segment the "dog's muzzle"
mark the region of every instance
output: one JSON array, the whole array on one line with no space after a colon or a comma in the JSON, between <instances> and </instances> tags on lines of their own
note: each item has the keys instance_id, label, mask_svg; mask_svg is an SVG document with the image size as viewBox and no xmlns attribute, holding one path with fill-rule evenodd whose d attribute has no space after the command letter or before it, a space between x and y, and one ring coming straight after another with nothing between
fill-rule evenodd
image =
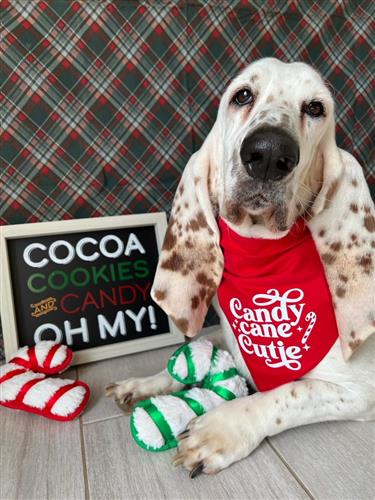
<instances>
[{"instance_id":1,"label":"dog's muzzle","mask_svg":"<svg viewBox=\"0 0 375 500\"><path fill-rule=\"evenodd\" d=\"M290 173L298 163L299 159L299 146L295 139L287 132L280 128L266 126L258 129L247 136L243 141L240 150L240 157L250 177L256 178L265 181L270 180L277 181L282 179Z\"/></svg>"}]
</instances>

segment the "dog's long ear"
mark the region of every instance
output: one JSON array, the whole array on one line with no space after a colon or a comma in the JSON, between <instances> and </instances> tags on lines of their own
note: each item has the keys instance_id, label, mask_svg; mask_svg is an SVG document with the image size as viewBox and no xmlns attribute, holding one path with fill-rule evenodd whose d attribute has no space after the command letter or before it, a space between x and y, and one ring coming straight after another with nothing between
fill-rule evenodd
<instances>
[{"instance_id":1,"label":"dog's long ear","mask_svg":"<svg viewBox=\"0 0 375 500\"><path fill-rule=\"evenodd\" d=\"M368 337L375 334L375 208L361 167L354 157L341 149L340 154L342 160L343 170L336 189L332 193L328 203L319 214L312 218L308 223L324 266L327 280L333 300L343 356L345 360L349 359Z\"/></svg>"},{"instance_id":2,"label":"dog's long ear","mask_svg":"<svg viewBox=\"0 0 375 500\"><path fill-rule=\"evenodd\" d=\"M151 293L152 298L170 317L179 329L187 336L195 336L202 327L208 308L220 282L223 269L223 258L219 242L219 232L215 217L215 207L217 203L217 182L220 144L217 144L217 126L216 123L202 146L190 159L183 173L173 202L171 214Z\"/></svg>"},{"instance_id":3,"label":"dog's long ear","mask_svg":"<svg viewBox=\"0 0 375 500\"><path fill-rule=\"evenodd\" d=\"M375 334L375 210L362 169L353 156L336 147L334 121L332 116L328 130L321 141L319 153L322 159L322 180L320 189L311 208L313 216L309 223L310 228L325 269L326 277L333 299L341 346L344 359L348 360L356 350L370 335Z\"/></svg>"},{"instance_id":4,"label":"dog's long ear","mask_svg":"<svg viewBox=\"0 0 375 500\"><path fill-rule=\"evenodd\" d=\"M338 187L343 171L343 164L340 152L336 144L335 135L335 125L334 118L332 117L329 124L328 129L321 141L320 144L318 156L321 163L320 167L321 183L320 189L315 199L311 209L312 214L317 215L322 212L322 210L328 206Z\"/></svg>"}]
</instances>

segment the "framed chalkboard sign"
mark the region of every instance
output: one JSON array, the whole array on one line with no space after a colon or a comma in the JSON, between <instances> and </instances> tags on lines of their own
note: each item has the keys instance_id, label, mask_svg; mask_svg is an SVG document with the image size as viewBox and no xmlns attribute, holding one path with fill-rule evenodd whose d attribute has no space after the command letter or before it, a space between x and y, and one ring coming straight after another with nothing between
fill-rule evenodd
<instances>
[{"instance_id":1,"label":"framed chalkboard sign","mask_svg":"<svg viewBox=\"0 0 375 500\"><path fill-rule=\"evenodd\" d=\"M34 344L40 340L55 340L67 344L75 352L74 363L79 364L182 342L184 337L151 298L150 292L166 227L166 213L132 215L6 226L1 227L0 246L2 287L1 292L1 313L3 325L5 354L7 359L21 346Z\"/></svg>"}]
</instances>

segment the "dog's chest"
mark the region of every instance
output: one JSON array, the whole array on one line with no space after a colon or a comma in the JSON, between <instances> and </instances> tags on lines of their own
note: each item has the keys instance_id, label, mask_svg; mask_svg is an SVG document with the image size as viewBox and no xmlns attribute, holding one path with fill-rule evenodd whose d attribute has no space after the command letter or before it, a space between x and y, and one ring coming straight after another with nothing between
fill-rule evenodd
<instances>
[{"instance_id":1,"label":"dog's chest","mask_svg":"<svg viewBox=\"0 0 375 500\"><path fill-rule=\"evenodd\" d=\"M238 351L242 360L239 367L246 370L259 390L268 390L283 384L300 378L317 366L334 344L338 337L337 327L330 294L321 261L308 228L300 221L291 229L287 236L278 240L272 240L245 238L232 231L224 222L220 220L221 238L221 245L224 256L224 269L223 278L218 290L218 297L227 336L231 334L230 344L231 350Z\"/></svg>"}]
</instances>

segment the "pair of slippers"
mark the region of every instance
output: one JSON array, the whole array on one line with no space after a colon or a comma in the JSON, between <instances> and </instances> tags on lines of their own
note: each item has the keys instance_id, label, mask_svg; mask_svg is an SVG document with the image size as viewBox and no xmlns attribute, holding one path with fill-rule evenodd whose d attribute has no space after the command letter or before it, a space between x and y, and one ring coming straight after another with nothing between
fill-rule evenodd
<instances>
[{"instance_id":1,"label":"pair of slippers","mask_svg":"<svg viewBox=\"0 0 375 500\"><path fill-rule=\"evenodd\" d=\"M72 420L80 415L84 409L90 396L90 391L87 384L79 380L62 379L51 377L64 371L70 365L73 354L71 349L64 345L49 341L41 341L34 346L20 348L7 364L0 366L0 405L10 408L38 414L44 417L60 421L67 421Z\"/></svg>"}]
</instances>

